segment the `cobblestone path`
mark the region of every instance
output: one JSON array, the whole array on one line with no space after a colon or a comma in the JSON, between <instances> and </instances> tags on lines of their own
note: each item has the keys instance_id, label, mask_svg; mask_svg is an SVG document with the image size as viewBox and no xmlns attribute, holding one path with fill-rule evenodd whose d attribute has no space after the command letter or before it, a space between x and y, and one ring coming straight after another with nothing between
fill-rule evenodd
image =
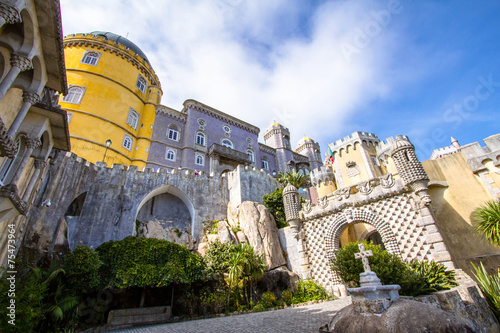
<instances>
[{"instance_id":1,"label":"cobblestone path","mask_svg":"<svg viewBox=\"0 0 500 333\"><path fill-rule=\"evenodd\" d=\"M317 333L320 326L324 325L330 321L334 313L351 303L350 296L339 300L314 304L301 307L292 308L239 315L189 321L125 329L112 331L116 333L143 333L147 332L194 333L200 332L207 333L261 333L310 332Z\"/></svg>"}]
</instances>

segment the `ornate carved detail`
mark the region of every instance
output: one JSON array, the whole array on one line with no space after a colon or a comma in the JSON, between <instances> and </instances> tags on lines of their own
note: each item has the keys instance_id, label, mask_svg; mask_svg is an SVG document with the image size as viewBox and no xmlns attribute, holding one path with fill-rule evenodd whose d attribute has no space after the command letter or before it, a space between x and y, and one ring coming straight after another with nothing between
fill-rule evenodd
<instances>
[{"instance_id":1,"label":"ornate carved detail","mask_svg":"<svg viewBox=\"0 0 500 333\"><path fill-rule=\"evenodd\" d=\"M37 159L34 161L34 165L36 169L43 169L47 166L47 162L43 160L39 159Z\"/></svg>"},{"instance_id":2,"label":"ornate carved detail","mask_svg":"<svg viewBox=\"0 0 500 333\"><path fill-rule=\"evenodd\" d=\"M33 105L39 102L40 101L40 97L38 94L31 92L27 91L23 91L23 102L27 102Z\"/></svg>"},{"instance_id":3,"label":"ornate carved detail","mask_svg":"<svg viewBox=\"0 0 500 333\"><path fill-rule=\"evenodd\" d=\"M348 224L351 224L354 220L353 211L351 209L347 209L344 211L344 215Z\"/></svg>"},{"instance_id":4,"label":"ornate carved detail","mask_svg":"<svg viewBox=\"0 0 500 333\"><path fill-rule=\"evenodd\" d=\"M14 158L15 157L17 153L18 147L14 141L8 135L8 130L3 122L0 117L0 156L6 156L10 158Z\"/></svg>"},{"instance_id":5,"label":"ornate carved detail","mask_svg":"<svg viewBox=\"0 0 500 333\"><path fill-rule=\"evenodd\" d=\"M17 9L16 8L3 3L0 3L0 16L4 19L6 24L12 24L16 23L21 22L21 18L19 13Z\"/></svg>"},{"instance_id":6,"label":"ornate carved detail","mask_svg":"<svg viewBox=\"0 0 500 333\"><path fill-rule=\"evenodd\" d=\"M370 194L373 190L373 188L371 185L370 181L366 181L356 186L356 187L361 194L366 195Z\"/></svg>"},{"instance_id":7,"label":"ornate carved detail","mask_svg":"<svg viewBox=\"0 0 500 333\"><path fill-rule=\"evenodd\" d=\"M22 215L26 215L27 213L27 206L25 202L19 197L18 192L17 186L14 184L10 184L0 188L0 197L5 197L10 199L12 203L15 207Z\"/></svg>"},{"instance_id":8,"label":"ornate carved detail","mask_svg":"<svg viewBox=\"0 0 500 333\"><path fill-rule=\"evenodd\" d=\"M347 161L346 163L346 167L351 168L349 167L354 167L356 164L356 162L354 161Z\"/></svg>"},{"instance_id":9,"label":"ornate carved detail","mask_svg":"<svg viewBox=\"0 0 500 333\"><path fill-rule=\"evenodd\" d=\"M318 206L322 209L326 209L328 205L328 200L327 196L325 196L319 199L318 200Z\"/></svg>"},{"instance_id":10,"label":"ornate carved detail","mask_svg":"<svg viewBox=\"0 0 500 333\"><path fill-rule=\"evenodd\" d=\"M348 199L350 195L350 188L342 188L334 192L334 194L339 201L343 200L344 199Z\"/></svg>"},{"instance_id":11,"label":"ornate carved detail","mask_svg":"<svg viewBox=\"0 0 500 333\"><path fill-rule=\"evenodd\" d=\"M311 201L306 199L304 203L302 205L302 210L307 214L311 212L312 210L312 208Z\"/></svg>"},{"instance_id":12,"label":"ornate carved detail","mask_svg":"<svg viewBox=\"0 0 500 333\"><path fill-rule=\"evenodd\" d=\"M33 139L29 138L27 139L26 140L26 145L28 149L35 149L41 145L41 141L38 139Z\"/></svg>"},{"instance_id":13,"label":"ornate carved detail","mask_svg":"<svg viewBox=\"0 0 500 333\"><path fill-rule=\"evenodd\" d=\"M395 185L395 181L392 174L390 173L385 176L380 177L380 185L384 188L390 188Z\"/></svg>"},{"instance_id":14,"label":"ornate carved detail","mask_svg":"<svg viewBox=\"0 0 500 333\"><path fill-rule=\"evenodd\" d=\"M16 67L23 71L29 70L33 68L32 61L28 58L15 53L14 52L11 56L10 62L11 66Z\"/></svg>"}]
</instances>

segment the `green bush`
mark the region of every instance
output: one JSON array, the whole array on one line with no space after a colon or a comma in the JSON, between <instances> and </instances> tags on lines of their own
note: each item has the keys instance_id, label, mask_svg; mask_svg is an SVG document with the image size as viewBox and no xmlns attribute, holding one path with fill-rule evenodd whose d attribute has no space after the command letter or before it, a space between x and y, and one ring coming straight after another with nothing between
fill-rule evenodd
<instances>
[{"instance_id":1,"label":"green bush","mask_svg":"<svg viewBox=\"0 0 500 333\"><path fill-rule=\"evenodd\" d=\"M102 263L99 259L99 254L94 249L87 246L79 245L70 253L65 256L63 266L66 275L68 286L69 288L79 294L87 294L98 290L100 283L99 269Z\"/></svg>"},{"instance_id":2,"label":"green bush","mask_svg":"<svg viewBox=\"0 0 500 333\"><path fill-rule=\"evenodd\" d=\"M254 306L253 310L256 312L261 312L265 310L266 308L260 303L258 303L258 304Z\"/></svg>"},{"instance_id":3,"label":"green bush","mask_svg":"<svg viewBox=\"0 0 500 333\"><path fill-rule=\"evenodd\" d=\"M416 272L411 269L410 266L397 256L389 253L377 245L364 241L365 249L372 250L373 254L369 259L371 270L375 272L380 280L385 285L397 284L401 286L400 295L415 296L426 292L426 283L424 278ZM352 242L340 249L332 260L332 268L337 272L344 282L353 287L359 287L360 273L364 272L362 261L355 258L354 254L359 252L358 244L361 242Z\"/></svg>"},{"instance_id":4,"label":"green bush","mask_svg":"<svg viewBox=\"0 0 500 333\"><path fill-rule=\"evenodd\" d=\"M434 292L442 290L447 290L452 288L458 285L455 279L455 272L452 270L446 270L446 267L442 264L431 261L419 261L415 259L409 263L409 267L423 277L425 282L425 286L422 291L425 292Z\"/></svg>"},{"instance_id":5,"label":"green bush","mask_svg":"<svg viewBox=\"0 0 500 333\"><path fill-rule=\"evenodd\" d=\"M264 204L273 216L275 220L276 224L278 228L283 228L288 226L286 219L284 208L283 197L283 189L278 187L275 191L270 194L264 195L263 198Z\"/></svg>"},{"instance_id":6,"label":"green bush","mask_svg":"<svg viewBox=\"0 0 500 333\"><path fill-rule=\"evenodd\" d=\"M480 268L472 264L475 271L474 275L483 294L490 308L497 318L500 320L500 268L497 272L497 275L489 275L481 262Z\"/></svg>"},{"instance_id":7,"label":"green bush","mask_svg":"<svg viewBox=\"0 0 500 333\"><path fill-rule=\"evenodd\" d=\"M290 290L287 289L282 291L280 299L283 303L287 305L291 305L292 304L293 294Z\"/></svg>"},{"instance_id":8,"label":"green bush","mask_svg":"<svg viewBox=\"0 0 500 333\"><path fill-rule=\"evenodd\" d=\"M292 303L296 304L316 300L327 300L330 298L328 294L325 289L317 284L312 280L303 280L298 283L295 293L293 294Z\"/></svg>"},{"instance_id":9,"label":"green bush","mask_svg":"<svg viewBox=\"0 0 500 333\"><path fill-rule=\"evenodd\" d=\"M276 297L272 292L266 291L261 296L259 303L263 305L264 308L270 308L274 306L276 302Z\"/></svg>"},{"instance_id":10,"label":"green bush","mask_svg":"<svg viewBox=\"0 0 500 333\"><path fill-rule=\"evenodd\" d=\"M217 239L216 241L209 244L209 247L206 251L205 255L205 259L208 269L211 274L216 274L222 276L224 272L228 270L229 265L228 264L229 259L236 250L237 246L231 243L222 243Z\"/></svg>"}]
</instances>

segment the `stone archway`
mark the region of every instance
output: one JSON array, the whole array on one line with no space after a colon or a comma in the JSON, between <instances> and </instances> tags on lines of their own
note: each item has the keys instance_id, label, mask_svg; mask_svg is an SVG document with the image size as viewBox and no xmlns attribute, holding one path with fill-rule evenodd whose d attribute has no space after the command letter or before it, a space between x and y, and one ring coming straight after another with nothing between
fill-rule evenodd
<instances>
[{"instance_id":1,"label":"stone archway","mask_svg":"<svg viewBox=\"0 0 500 333\"><path fill-rule=\"evenodd\" d=\"M345 209L342 213L338 215L331 225L327 228L325 236L325 242L326 258L329 260L335 256L335 252L340 249L340 236L342 233L350 224L362 222L373 226L380 235L387 251L393 254L400 255L399 247L395 235L388 224L371 211L364 209ZM334 283L338 284L342 283L336 272L332 272L334 277Z\"/></svg>"},{"instance_id":2,"label":"stone archway","mask_svg":"<svg viewBox=\"0 0 500 333\"><path fill-rule=\"evenodd\" d=\"M186 194L176 187L172 185L163 185L153 190L143 198L138 206L136 213L136 220L139 218L146 218L154 216L157 213L165 215L167 217L173 218L172 223L172 227L181 227L182 222L180 220L189 219L190 229L192 235L194 231L196 213L193 205L190 199ZM159 201L158 204L163 206L156 209L154 207L156 197ZM151 208L148 212L144 211L143 208ZM165 209L166 205L170 208Z\"/></svg>"}]
</instances>

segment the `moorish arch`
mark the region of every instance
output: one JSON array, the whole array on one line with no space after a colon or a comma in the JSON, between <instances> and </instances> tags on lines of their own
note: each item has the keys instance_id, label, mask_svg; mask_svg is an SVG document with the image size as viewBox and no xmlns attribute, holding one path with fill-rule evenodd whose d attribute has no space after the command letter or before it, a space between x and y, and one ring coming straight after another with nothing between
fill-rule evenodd
<instances>
[{"instance_id":1,"label":"moorish arch","mask_svg":"<svg viewBox=\"0 0 500 333\"><path fill-rule=\"evenodd\" d=\"M142 199L137 208L136 213L136 220L138 219L153 216L158 213L158 209L154 210L155 199L160 199L160 213L163 217L172 218L166 211L175 211L176 218L185 220L189 219L190 232L193 234L195 226L196 213L192 201L185 193L175 186L169 184L167 185L163 185L151 191ZM172 225L174 227L179 227L178 222ZM150 210L145 211L146 207Z\"/></svg>"},{"instance_id":2,"label":"moorish arch","mask_svg":"<svg viewBox=\"0 0 500 333\"><path fill-rule=\"evenodd\" d=\"M340 249L340 236L346 227L352 224L359 223L365 223L373 226L380 235L387 251L393 254L400 255L399 247L395 235L388 224L374 213L365 209L361 210L357 209L346 209L338 216L328 228L325 235L325 241L327 256L328 259L333 258L335 252Z\"/></svg>"}]
</instances>

